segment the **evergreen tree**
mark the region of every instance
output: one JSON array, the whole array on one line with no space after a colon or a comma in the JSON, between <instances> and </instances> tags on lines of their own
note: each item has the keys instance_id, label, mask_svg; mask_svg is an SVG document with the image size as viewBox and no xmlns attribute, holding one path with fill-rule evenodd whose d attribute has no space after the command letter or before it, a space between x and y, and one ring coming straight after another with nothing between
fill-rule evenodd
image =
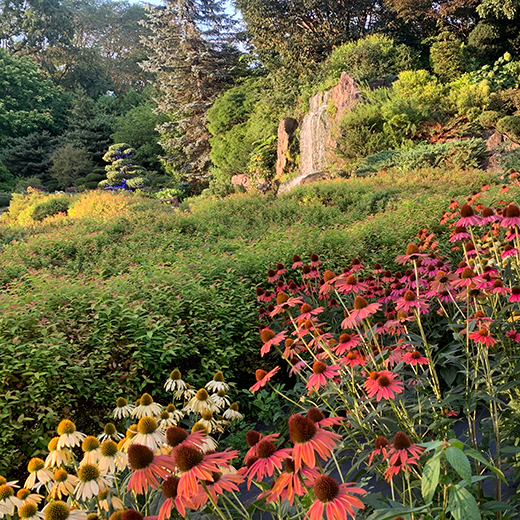
<instances>
[{"instance_id":1,"label":"evergreen tree","mask_svg":"<svg viewBox=\"0 0 520 520\"><path fill-rule=\"evenodd\" d=\"M161 144L166 153L163 158L167 171L185 180L198 182L208 176L210 164L209 134L206 128L206 114L218 94L232 83L231 72L239 53L229 43L230 20L225 14L221 5L213 0L171 0L163 7L150 7L147 25L151 35L142 39L149 57L142 65L145 70L157 74L156 86L157 92L157 112L169 115L169 121L157 127L162 137Z\"/></svg>"},{"instance_id":2,"label":"evergreen tree","mask_svg":"<svg viewBox=\"0 0 520 520\"><path fill-rule=\"evenodd\" d=\"M108 152L104 155L103 159L110 164L105 167L107 179L100 182L98 187L109 188L134 189L147 184L147 179L144 177L146 170L132 161L135 154L135 150L125 143L117 143L109 147Z\"/></svg>"}]
</instances>

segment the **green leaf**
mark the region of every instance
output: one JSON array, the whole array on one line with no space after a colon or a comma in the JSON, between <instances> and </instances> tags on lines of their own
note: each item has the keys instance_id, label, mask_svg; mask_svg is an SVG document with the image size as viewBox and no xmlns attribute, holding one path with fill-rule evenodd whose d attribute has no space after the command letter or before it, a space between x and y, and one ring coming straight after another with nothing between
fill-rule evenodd
<instances>
[{"instance_id":1,"label":"green leaf","mask_svg":"<svg viewBox=\"0 0 520 520\"><path fill-rule=\"evenodd\" d=\"M440 452L439 455L435 456L428 460L424 468L422 476L422 488L421 486L422 495L426 503L431 502L439 481L440 471Z\"/></svg>"},{"instance_id":2,"label":"green leaf","mask_svg":"<svg viewBox=\"0 0 520 520\"><path fill-rule=\"evenodd\" d=\"M481 516L478 505L475 499L467 489L458 485L454 485L451 489L449 495L448 511L452 513L454 520L480 520Z\"/></svg>"},{"instance_id":3,"label":"green leaf","mask_svg":"<svg viewBox=\"0 0 520 520\"><path fill-rule=\"evenodd\" d=\"M422 513L428 509L424 506L420 506L422 507L410 508L398 507L394 508L382 509L374 511L368 518L367 520L387 520L396 518L397 516L401 516L408 515L412 513Z\"/></svg>"},{"instance_id":4,"label":"green leaf","mask_svg":"<svg viewBox=\"0 0 520 520\"><path fill-rule=\"evenodd\" d=\"M464 451L467 455L477 460L483 464L500 478L505 483L507 483L507 480L501 470L495 467L491 464L483 457L481 453L473 449L469 448Z\"/></svg>"},{"instance_id":5,"label":"green leaf","mask_svg":"<svg viewBox=\"0 0 520 520\"><path fill-rule=\"evenodd\" d=\"M446 449L445 455L448 461L455 470L460 476L463 479L468 483L471 484L471 466L469 460L465 454L461 449L451 446Z\"/></svg>"}]
</instances>

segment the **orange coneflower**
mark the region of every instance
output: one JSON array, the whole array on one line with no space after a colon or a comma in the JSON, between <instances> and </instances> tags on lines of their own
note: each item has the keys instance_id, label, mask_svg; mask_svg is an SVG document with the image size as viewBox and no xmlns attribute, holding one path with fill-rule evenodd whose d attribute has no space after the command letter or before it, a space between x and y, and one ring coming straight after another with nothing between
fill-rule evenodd
<instances>
[{"instance_id":1,"label":"orange coneflower","mask_svg":"<svg viewBox=\"0 0 520 520\"><path fill-rule=\"evenodd\" d=\"M255 392L266 385L278 371L281 367L277 366L269 372L259 369L255 372L255 376L257 381L250 389L251 392Z\"/></svg>"},{"instance_id":2,"label":"orange coneflower","mask_svg":"<svg viewBox=\"0 0 520 520\"><path fill-rule=\"evenodd\" d=\"M252 465L247 468L248 484L248 490L254 477L258 479L256 480L262 481L265 476L272 476L276 467L276 469L281 470L284 459L291 457L292 450L287 448L283 449L278 449L276 445L270 440L263 439L257 444L256 455L257 459Z\"/></svg>"},{"instance_id":3,"label":"orange coneflower","mask_svg":"<svg viewBox=\"0 0 520 520\"><path fill-rule=\"evenodd\" d=\"M379 372L372 371L363 385L369 398L376 396L378 403L382 398L387 400L395 397L395 394L403 392L403 383L398 381L394 381L397 376L389 371L383 370Z\"/></svg>"},{"instance_id":4,"label":"orange coneflower","mask_svg":"<svg viewBox=\"0 0 520 520\"><path fill-rule=\"evenodd\" d=\"M467 336L474 341L482 344L488 346L492 346L498 342L493 337L489 335L489 330L485 328L481 328L481 329L474 331Z\"/></svg>"},{"instance_id":5,"label":"orange coneflower","mask_svg":"<svg viewBox=\"0 0 520 520\"><path fill-rule=\"evenodd\" d=\"M162 484L162 492L165 499L166 499L161 506L158 515L158 520L165 520L170 518L173 507L175 507L182 517L185 517L185 511L187 507L195 509L195 507L191 500L187 497L183 497L179 496L178 491L179 478L172 476L168 476Z\"/></svg>"},{"instance_id":6,"label":"orange coneflower","mask_svg":"<svg viewBox=\"0 0 520 520\"><path fill-rule=\"evenodd\" d=\"M281 499L281 501L287 499L290 505L293 505L295 495L302 496L308 492L307 488L313 485L315 480L319 475L318 471L314 469L305 467L305 466L298 471L296 471L293 459L289 458L285 460L284 469L279 475L270 491L266 491L263 495L268 503Z\"/></svg>"},{"instance_id":7,"label":"orange coneflower","mask_svg":"<svg viewBox=\"0 0 520 520\"><path fill-rule=\"evenodd\" d=\"M309 380L306 386L311 394L313 390L317 392L321 386L326 386L327 382L327 379L332 379L338 376L338 373L342 368L336 365L329 366L321 361L314 361L312 368L313 373L309 378Z\"/></svg>"}]
</instances>

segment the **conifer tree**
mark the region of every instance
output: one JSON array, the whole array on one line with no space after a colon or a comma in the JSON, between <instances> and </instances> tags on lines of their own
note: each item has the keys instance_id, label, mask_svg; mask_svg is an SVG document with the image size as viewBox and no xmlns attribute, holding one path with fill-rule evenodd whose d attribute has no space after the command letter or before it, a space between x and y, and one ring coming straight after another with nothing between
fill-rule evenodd
<instances>
[{"instance_id":1,"label":"conifer tree","mask_svg":"<svg viewBox=\"0 0 520 520\"><path fill-rule=\"evenodd\" d=\"M231 83L232 69L238 58L238 52L230 43L231 22L219 2L212 0L169 0L164 7L150 7L147 24L151 35L142 39L149 59L141 64L144 69L157 75L155 86L157 93L157 112L167 114L170 120L158 127L161 137L161 144L166 153L163 159L167 171L180 179L197 182L208 177L210 162L209 133L206 128L206 113L219 93Z\"/></svg>"},{"instance_id":2,"label":"conifer tree","mask_svg":"<svg viewBox=\"0 0 520 520\"><path fill-rule=\"evenodd\" d=\"M108 188L134 189L147 184L147 180L144 176L146 172L144 168L134 163L132 158L135 154L135 150L125 143L117 143L110 146L103 159L109 163L106 167L106 174L107 178L99 183L99 187Z\"/></svg>"}]
</instances>

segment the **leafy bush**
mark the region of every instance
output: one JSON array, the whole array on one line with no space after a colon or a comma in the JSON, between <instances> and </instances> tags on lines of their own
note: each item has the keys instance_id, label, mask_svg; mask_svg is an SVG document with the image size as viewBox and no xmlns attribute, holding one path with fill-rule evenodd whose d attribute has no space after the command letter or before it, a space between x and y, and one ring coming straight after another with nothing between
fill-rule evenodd
<instances>
[{"instance_id":1,"label":"leafy bush","mask_svg":"<svg viewBox=\"0 0 520 520\"><path fill-rule=\"evenodd\" d=\"M9 206L9 204L12 198L12 194L9 192L0 192L0 207L5 207Z\"/></svg>"},{"instance_id":2,"label":"leafy bush","mask_svg":"<svg viewBox=\"0 0 520 520\"><path fill-rule=\"evenodd\" d=\"M464 61L464 47L462 42L457 38L453 36L450 32L446 31L441 33L436 37L436 41L430 46L430 59L433 71L442 81L453 81L465 71Z\"/></svg>"},{"instance_id":3,"label":"leafy bush","mask_svg":"<svg viewBox=\"0 0 520 520\"><path fill-rule=\"evenodd\" d=\"M496 126L497 130L501 133L505 134L512 140L517 143L520 143L520 116L507 116L497 121Z\"/></svg>"},{"instance_id":4,"label":"leafy bush","mask_svg":"<svg viewBox=\"0 0 520 520\"><path fill-rule=\"evenodd\" d=\"M36 221L42 221L47 217L55 215L59 213L66 213L69 207L70 202L70 198L66 196L50 196L35 205L31 213L31 218Z\"/></svg>"}]
</instances>

